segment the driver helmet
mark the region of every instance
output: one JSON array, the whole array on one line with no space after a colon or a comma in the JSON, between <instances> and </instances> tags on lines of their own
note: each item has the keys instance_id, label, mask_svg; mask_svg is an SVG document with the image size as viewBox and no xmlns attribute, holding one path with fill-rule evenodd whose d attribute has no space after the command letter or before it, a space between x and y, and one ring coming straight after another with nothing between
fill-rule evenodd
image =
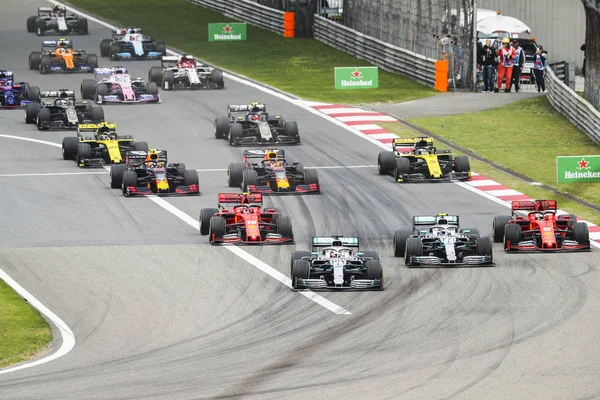
<instances>
[{"instance_id":1,"label":"driver helmet","mask_svg":"<svg viewBox=\"0 0 600 400\"><path fill-rule=\"evenodd\" d=\"M332 251L330 254L330 258L338 258L338 253L336 251Z\"/></svg>"},{"instance_id":2,"label":"driver helmet","mask_svg":"<svg viewBox=\"0 0 600 400\"><path fill-rule=\"evenodd\" d=\"M260 115L258 113L254 113L251 115L251 119L254 121L259 121L260 119Z\"/></svg>"},{"instance_id":3,"label":"driver helmet","mask_svg":"<svg viewBox=\"0 0 600 400\"><path fill-rule=\"evenodd\" d=\"M537 219L537 217L535 213L531 213L528 215L528 219L531 221L533 221Z\"/></svg>"},{"instance_id":4,"label":"driver helmet","mask_svg":"<svg viewBox=\"0 0 600 400\"><path fill-rule=\"evenodd\" d=\"M150 161L146 161L145 164L147 168L156 168L158 167L158 163L156 161L152 160Z\"/></svg>"},{"instance_id":5,"label":"driver helmet","mask_svg":"<svg viewBox=\"0 0 600 400\"><path fill-rule=\"evenodd\" d=\"M98 136L98 140L109 140L109 136L105 134L99 134Z\"/></svg>"},{"instance_id":6,"label":"driver helmet","mask_svg":"<svg viewBox=\"0 0 600 400\"><path fill-rule=\"evenodd\" d=\"M546 213L544 216L544 220L547 221L552 221L554 216L552 213Z\"/></svg>"},{"instance_id":7,"label":"driver helmet","mask_svg":"<svg viewBox=\"0 0 600 400\"><path fill-rule=\"evenodd\" d=\"M53 7L53 12L60 12L61 10L60 4L59 6L58 4Z\"/></svg>"},{"instance_id":8,"label":"driver helmet","mask_svg":"<svg viewBox=\"0 0 600 400\"><path fill-rule=\"evenodd\" d=\"M180 62L188 62L189 60L186 55L183 55L180 60Z\"/></svg>"},{"instance_id":9,"label":"driver helmet","mask_svg":"<svg viewBox=\"0 0 600 400\"><path fill-rule=\"evenodd\" d=\"M60 98L62 99L57 99L55 102L55 106L59 106L64 107L68 106L68 101L65 99L64 99Z\"/></svg>"},{"instance_id":10,"label":"driver helmet","mask_svg":"<svg viewBox=\"0 0 600 400\"><path fill-rule=\"evenodd\" d=\"M415 148L414 153L416 155L424 155L428 153L426 148Z\"/></svg>"},{"instance_id":11,"label":"driver helmet","mask_svg":"<svg viewBox=\"0 0 600 400\"><path fill-rule=\"evenodd\" d=\"M275 161L267 160L266 159L263 163L264 166L268 168L272 168L276 166L278 164Z\"/></svg>"},{"instance_id":12,"label":"driver helmet","mask_svg":"<svg viewBox=\"0 0 600 400\"><path fill-rule=\"evenodd\" d=\"M136 34L137 33L135 29L133 28L131 28L129 32L131 34Z\"/></svg>"}]
</instances>

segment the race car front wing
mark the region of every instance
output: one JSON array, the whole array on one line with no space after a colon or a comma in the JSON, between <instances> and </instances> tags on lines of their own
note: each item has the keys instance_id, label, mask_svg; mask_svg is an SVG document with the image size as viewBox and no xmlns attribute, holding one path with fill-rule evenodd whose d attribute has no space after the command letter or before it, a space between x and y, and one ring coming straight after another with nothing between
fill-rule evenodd
<instances>
[{"instance_id":1,"label":"race car front wing","mask_svg":"<svg viewBox=\"0 0 600 400\"><path fill-rule=\"evenodd\" d=\"M289 187L287 189L283 189L273 190L270 186L266 185L248 185L248 191L251 193L259 193L268 195L271 194L283 195L290 194L320 193L320 184L310 184L308 185L297 185L295 188Z\"/></svg>"}]
</instances>

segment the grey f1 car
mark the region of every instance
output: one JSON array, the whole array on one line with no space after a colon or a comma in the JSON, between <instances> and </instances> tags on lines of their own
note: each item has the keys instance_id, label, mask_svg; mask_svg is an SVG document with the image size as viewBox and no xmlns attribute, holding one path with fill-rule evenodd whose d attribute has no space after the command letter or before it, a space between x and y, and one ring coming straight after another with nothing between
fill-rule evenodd
<instances>
[{"instance_id":1,"label":"grey f1 car","mask_svg":"<svg viewBox=\"0 0 600 400\"><path fill-rule=\"evenodd\" d=\"M305 288L318 289L376 289L383 290L383 272L381 263L377 251L359 251L359 238L335 235L330 237L312 237L312 251L294 251L291 260L291 268L292 288L297 289Z\"/></svg>"},{"instance_id":2,"label":"grey f1 car","mask_svg":"<svg viewBox=\"0 0 600 400\"><path fill-rule=\"evenodd\" d=\"M83 100L78 101L73 90L62 89L51 91L40 91L41 103L31 102L26 104L25 115L25 122L31 124L36 124L39 130L56 129L76 129L79 123L87 122L96 123L104 121L104 112L102 108L93 106L91 102Z\"/></svg>"},{"instance_id":3,"label":"grey f1 car","mask_svg":"<svg viewBox=\"0 0 600 400\"><path fill-rule=\"evenodd\" d=\"M404 257L406 266L435 265L455 266L462 265L493 265L493 253L491 240L487 237L481 237L477 229L459 229L459 217L455 215L440 214L434 215L414 216L412 228L399 229L395 232L393 240L394 251L395 257Z\"/></svg>"},{"instance_id":4,"label":"grey f1 car","mask_svg":"<svg viewBox=\"0 0 600 400\"><path fill-rule=\"evenodd\" d=\"M272 115L267 113L266 104L256 103L252 103L247 105L229 105L227 109L228 116L216 117L214 124L214 134L217 139L228 139L231 145L244 145L263 144L267 145L282 144L300 144L300 139L298 127L296 121L286 121L279 115Z\"/></svg>"}]
</instances>

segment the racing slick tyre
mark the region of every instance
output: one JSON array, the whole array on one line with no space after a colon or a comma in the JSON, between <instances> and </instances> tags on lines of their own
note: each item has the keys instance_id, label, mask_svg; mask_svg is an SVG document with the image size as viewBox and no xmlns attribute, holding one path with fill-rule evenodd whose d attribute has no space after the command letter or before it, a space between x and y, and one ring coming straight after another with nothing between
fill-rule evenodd
<instances>
[{"instance_id":1,"label":"racing slick tyre","mask_svg":"<svg viewBox=\"0 0 600 400\"><path fill-rule=\"evenodd\" d=\"M166 45L164 42L160 41L156 41L155 44L155 51L161 53L163 56L166 55Z\"/></svg>"},{"instance_id":2,"label":"racing slick tyre","mask_svg":"<svg viewBox=\"0 0 600 400\"><path fill-rule=\"evenodd\" d=\"M504 250L508 250L508 246L509 242L511 245L518 244L521 240L521 226L515 223L511 223L506 225L505 229L504 238Z\"/></svg>"},{"instance_id":3,"label":"racing slick tyre","mask_svg":"<svg viewBox=\"0 0 600 400\"><path fill-rule=\"evenodd\" d=\"M104 121L104 112L102 107L92 107L90 114L91 118L92 121L96 122L100 122Z\"/></svg>"},{"instance_id":4,"label":"racing slick tyre","mask_svg":"<svg viewBox=\"0 0 600 400\"><path fill-rule=\"evenodd\" d=\"M573 232L574 240L578 242L579 245L590 246L589 232L587 224L583 222L578 222L573 225Z\"/></svg>"},{"instance_id":5,"label":"racing slick tyre","mask_svg":"<svg viewBox=\"0 0 600 400\"><path fill-rule=\"evenodd\" d=\"M226 221L224 217L218 216L214 216L210 218L209 229L208 235L209 235L209 243L216 243L213 239L213 235L216 237L223 237L226 232Z\"/></svg>"},{"instance_id":6,"label":"racing slick tyre","mask_svg":"<svg viewBox=\"0 0 600 400\"><path fill-rule=\"evenodd\" d=\"M64 160L71 160L75 158L77 154L78 150L79 138L77 137L64 137L62 143L62 154Z\"/></svg>"},{"instance_id":7,"label":"racing slick tyre","mask_svg":"<svg viewBox=\"0 0 600 400\"><path fill-rule=\"evenodd\" d=\"M224 82L222 70L218 69L213 69L212 72L212 79L213 83L218 87L216 88L223 89L224 87Z\"/></svg>"},{"instance_id":8,"label":"racing slick tyre","mask_svg":"<svg viewBox=\"0 0 600 400\"><path fill-rule=\"evenodd\" d=\"M474 228L463 228L465 229L460 229L460 233L468 237L475 238L476 238L480 237L480 233L478 229Z\"/></svg>"},{"instance_id":9,"label":"racing slick tyre","mask_svg":"<svg viewBox=\"0 0 600 400\"><path fill-rule=\"evenodd\" d=\"M300 173L304 173L305 171L304 167L302 163L298 162L295 166L297 172Z\"/></svg>"},{"instance_id":10,"label":"racing slick tyre","mask_svg":"<svg viewBox=\"0 0 600 400\"><path fill-rule=\"evenodd\" d=\"M215 208L202 208L199 215L199 220L200 234L203 235L208 235L209 231L211 217L212 218L217 212L218 214L219 210Z\"/></svg>"},{"instance_id":11,"label":"racing slick tyre","mask_svg":"<svg viewBox=\"0 0 600 400\"><path fill-rule=\"evenodd\" d=\"M185 170L183 174L184 178L184 185L187 186L196 185L194 186L199 187L199 182L198 173L196 170L192 169L190 170Z\"/></svg>"},{"instance_id":12,"label":"racing slick tyre","mask_svg":"<svg viewBox=\"0 0 600 400\"><path fill-rule=\"evenodd\" d=\"M98 68L98 59L96 54L88 54L86 57L86 64L90 65L94 68Z\"/></svg>"},{"instance_id":13,"label":"racing slick tyre","mask_svg":"<svg viewBox=\"0 0 600 400\"><path fill-rule=\"evenodd\" d=\"M37 16L31 16L27 18L27 32L30 33L34 33L36 29L36 24Z\"/></svg>"},{"instance_id":14,"label":"racing slick tyre","mask_svg":"<svg viewBox=\"0 0 600 400\"><path fill-rule=\"evenodd\" d=\"M282 118L278 118L280 119L277 119L277 122L278 128L283 128L281 129L285 128L286 121Z\"/></svg>"},{"instance_id":15,"label":"racing slick tyre","mask_svg":"<svg viewBox=\"0 0 600 400\"><path fill-rule=\"evenodd\" d=\"M307 260L297 260L292 266L292 271L291 275L292 281L292 289L298 289L299 287L297 283L297 279L309 279L310 275L311 263Z\"/></svg>"},{"instance_id":16,"label":"racing slick tyre","mask_svg":"<svg viewBox=\"0 0 600 400\"><path fill-rule=\"evenodd\" d=\"M493 241L496 243L502 243L504 239L505 226L512 220L512 216L495 216L493 222L493 227L492 231L493 235Z\"/></svg>"},{"instance_id":17,"label":"racing slick tyre","mask_svg":"<svg viewBox=\"0 0 600 400\"><path fill-rule=\"evenodd\" d=\"M91 145L88 143L78 143L78 145L76 157L76 161L79 167L83 160L92 158L91 157Z\"/></svg>"},{"instance_id":18,"label":"racing slick tyre","mask_svg":"<svg viewBox=\"0 0 600 400\"><path fill-rule=\"evenodd\" d=\"M41 56L40 61L39 69L41 74L46 74L44 73L50 72L48 70L51 64L51 58L49 55L45 54Z\"/></svg>"},{"instance_id":19,"label":"racing slick tyre","mask_svg":"<svg viewBox=\"0 0 600 400\"><path fill-rule=\"evenodd\" d=\"M413 231L410 229L399 229L395 231L393 241L394 249L394 253L395 257L404 257L406 248L406 243L409 238L413 235Z\"/></svg>"},{"instance_id":20,"label":"racing slick tyre","mask_svg":"<svg viewBox=\"0 0 600 400\"><path fill-rule=\"evenodd\" d=\"M183 176L187 170L186 164L184 163L177 163L175 167L177 174Z\"/></svg>"},{"instance_id":21,"label":"racing slick tyre","mask_svg":"<svg viewBox=\"0 0 600 400\"><path fill-rule=\"evenodd\" d=\"M146 151L146 153L149 149L147 142L143 141L139 141L141 142L135 142L134 146L134 150L139 151Z\"/></svg>"},{"instance_id":22,"label":"racing slick tyre","mask_svg":"<svg viewBox=\"0 0 600 400\"><path fill-rule=\"evenodd\" d=\"M94 98L96 90L96 81L92 79L84 79L81 84L81 95L82 99L96 100Z\"/></svg>"},{"instance_id":23,"label":"racing slick tyre","mask_svg":"<svg viewBox=\"0 0 600 400\"><path fill-rule=\"evenodd\" d=\"M287 238L293 239L293 232L291 219L290 217L286 215L285 216L281 215L277 220L277 230L278 232L282 237Z\"/></svg>"},{"instance_id":24,"label":"racing slick tyre","mask_svg":"<svg viewBox=\"0 0 600 400\"><path fill-rule=\"evenodd\" d=\"M410 170L410 162L408 158L401 157L397 157L399 158L396 158L395 163L394 176L396 180L397 181L402 178L405 174L409 174Z\"/></svg>"},{"instance_id":25,"label":"racing slick tyre","mask_svg":"<svg viewBox=\"0 0 600 400\"><path fill-rule=\"evenodd\" d=\"M229 134L229 139L230 145L236 145L238 142L239 139L240 141L243 137L243 128L242 124L238 123L232 123L231 126Z\"/></svg>"},{"instance_id":26,"label":"racing slick tyre","mask_svg":"<svg viewBox=\"0 0 600 400\"><path fill-rule=\"evenodd\" d=\"M31 124L36 123L37 117L38 112L40 108L40 104L38 103L28 103L26 104L25 115L25 122L29 124Z\"/></svg>"},{"instance_id":27,"label":"racing slick tyre","mask_svg":"<svg viewBox=\"0 0 600 400\"><path fill-rule=\"evenodd\" d=\"M99 101L97 100L101 97L106 96L109 94L109 90L106 84L101 83L97 83L95 89L96 89L95 93L95 97L94 101Z\"/></svg>"},{"instance_id":28,"label":"racing slick tyre","mask_svg":"<svg viewBox=\"0 0 600 400\"><path fill-rule=\"evenodd\" d=\"M30 70L39 70L42 53L38 51L34 51L30 53L29 58L29 66Z\"/></svg>"},{"instance_id":29,"label":"racing slick tyre","mask_svg":"<svg viewBox=\"0 0 600 400\"><path fill-rule=\"evenodd\" d=\"M45 123L49 123L51 119L51 116L50 109L45 107L43 107L38 110L36 122L38 130L47 130L50 128L47 126L45 126Z\"/></svg>"},{"instance_id":30,"label":"racing slick tyre","mask_svg":"<svg viewBox=\"0 0 600 400\"><path fill-rule=\"evenodd\" d=\"M100 44L100 53L101 57L110 57L111 51L111 45L113 41L112 39L102 39L101 43Z\"/></svg>"},{"instance_id":31,"label":"racing slick tyre","mask_svg":"<svg viewBox=\"0 0 600 400\"><path fill-rule=\"evenodd\" d=\"M304 175L305 173L305 183L306 185L317 184L318 186L319 182L318 171L315 169L307 169L309 170L305 170Z\"/></svg>"},{"instance_id":32,"label":"racing slick tyre","mask_svg":"<svg viewBox=\"0 0 600 400\"><path fill-rule=\"evenodd\" d=\"M81 34L89 34L88 24L88 20L87 19L83 17L79 17L77 21L76 27L77 31Z\"/></svg>"},{"instance_id":33,"label":"racing slick tyre","mask_svg":"<svg viewBox=\"0 0 600 400\"><path fill-rule=\"evenodd\" d=\"M379 261L380 259L379 255L377 251L367 250L366 250L361 253L363 253L363 257L371 258L374 260Z\"/></svg>"},{"instance_id":34,"label":"racing slick tyre","mask_svg":"<svg viewBox=\"0 0 600 400\"><path fill-rule=\"evenodd\" d=\"M422 256L422 240L419 238L409 238L406 243L405 254L405 264L410 267L411 266L418 266L421 264L412 260L412 256Z\"/></svg>"},{"instance_id":35,"label":"racing slick tyre","mask_svg":"<svg viewBox=\"0 0 600 400\"><path fill-rule=\"evenodd\" d=\"M371 260L366 262L365 266L366 268L366 280L381 280L381 285L378 290L383 290L383 270L381 262L378 260Z\"/></svg>"},{"instance_id":36,"label":"racing slick tyre","mask_svg":"<svg viewBox=\"0 0 600 400\"><path fill-rule=\"evenodd\" d=\"M300 260L304 257L310 257L312 252L308 251L295 251L292 253L290 266L291 270L291 274L293 275L293 268L296 261Z\"/></svg>"},{"instance_id":37,"label":"racing slick tyre","mask_svg":"<svg viewBox=\"0 0 600 400\"><path fill-rule=\"evenodd\" d=\"M41 92L39 87L35 86L29 88L27 96L28 100L29 100L36 103L40 103L41 101Z\"/></svg>"},{"instance_id":38,"label":"racing slick tyre","mask_svg":"<svg viewBox=\"0 0 600 400\"><path fill-rule=\"evenodd\" d=\"M146 88L146 92L147 94L156 96L159 92L159 89L157 84L153 82L148 82Z\"/></svg>"},{"instance_id":39,"label":"racing slick tyre","mask_svg":"<svg viewBox=\"0 0 600 400\"><path fill-rule=\"evenodd\" d=\"M258 174L255 170L249 169L245 169L242 173L242 190L244 191L248 191L249 186L257 186L258 184Z\"/></svg>"},{"instance_id":40,"label":"racing slick tyre","mask_svg":"<svg viewBox=\"0 0 600 400\"><path fill-rule=\"evenodd\" d=\"M214 132L215 138L220 139L225 138L229 135L230 127L231 124L229 118L224 116L220 116L215 119L214 124Z\"/></svg>"},{"instance_id":41,"label":"racing slick tyre","mask_svg":"<svg viewBox=\"0 0 600 400\"><path fill-rule=\"evenodd\" d=\"M228 187L239 187L242 185L244 173L246 167L244 163L230 163L228 167Z\"/></svg>"},{"instance_id":42,"label":"racing slick tyre","mask_svg":"<svg viewBox=\"0 0 600 400\"><path fill-rule=\"evenodd\" d=\"M128 196L128 193L127 188L130 187L137 187L137 179L138 177L136 171L126 170L124 174L123 173L122 190L124 196Z\"/></svg>"},{"instance_id":43,"label":"racing slick tyre","mask_svg":"<svg viewBox=\"0 0 600 400\"><path fill-rule=\"evenodd\" d=\"M172 71L166 70L168 71L164 71L164 73L162 77L160 82L164 90L169 90L173 89L175 83L175 79L174 72Z\"/></svg>"},{"instance_id":44,"label":"racing slick tyre","mask_svg":"<svg viewBox=\"0 0 600 400\"><path fill-rule=\"evenodd\" d=\"M396 157L393 151L384 151L379 153L378 160L378 171L380 175L385 175L394 170Z\"/></svg>"},{"instance_id":45,"label":"racing slick tyre","mask_svg":"<svg viewBox=\"0 0 600 400\"><path fill-rule=\"evenodd\" d=\"M568 227L572 227L577 221L577 216L574 214L566 214L560 217L564 217L568 216L569 220L568 225Z\"/></svg>"},{"instance_id":46,"label":"racing slick tyre","mask_svg":"<svg viewBox=\"0 0 600 400\"><path fill-rule=\"evenodd\" d=\"M468 172L471 170L470 165L469 158L466 156L457 156L455 159L455 166L456 172Z\"/></svg>"},{"instance_id":47,"label":"racing slick tyre","mask_svg":"<svg viewBox=\"0 0 600 400\"><path fill-rule=\"evenodd\" d=\"M46 21L42 18L36 18L35 32L37 36L44 36L45 32L46 32Z\"/></svg>"},{"instance_id":48,"label":"racing slick tyre","mask_svg":"<svg viewBox=\"0 0 600 400\"><path fill-rule=\"evenodd\" d=\"M149 71L148 76L148 80L149 82L153 82L157 84L162 84L163 76L163 71L161 67L159 66L152 66Z\"/></svg>"},{"instance_id":49,"label":"racing slick tyre","mask_svg":"<svg viewBox=\"0 0 600 400\"><path fill-rule=\"evenodd\" d=\"M109 55L111 60L117 60L118 58L117 54L121 53L121 47L118 42L112 42L110 46L110 53Z\"/></svg>"},{"instance_id":50,"label":"racing slick tyre","mask_svg":"<svg viewBox=\"0 0 600 400\"><path fill-rule=\"evenodd\" d=\"M293 121L286 121L284 130L286 135L289 136L295 137L299 140L299 130L297 122Z\"/></svg>"},{"instance_id":51,"label":"racing slick tyre","mask_svg":"<svg viewBox=\"0 0 600 400\"><path fill-rule=\"evenodd\" d=\"M113 189L118 189L122 187L123 179L124 174L127 168L127 164L116 164L111 166L109 177L110 187Z\"/></svg>"},{"instance_id":52,"label":"racing slick tyre","mask_svg":"<svg viewBox=\"0 0 600 400\"><path fill-rule=\"evenodd\" d=\"M492 242L489 237L480 237L476 239L476 255L481 256L490 256L491 258L492 263L493 261L493 251Z\"/></svg>"}]
</instances>

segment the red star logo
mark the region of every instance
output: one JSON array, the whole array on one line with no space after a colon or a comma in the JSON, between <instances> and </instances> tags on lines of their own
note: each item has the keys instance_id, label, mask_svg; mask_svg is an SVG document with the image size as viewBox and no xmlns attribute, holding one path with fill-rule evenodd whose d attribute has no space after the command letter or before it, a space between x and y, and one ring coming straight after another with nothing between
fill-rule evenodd
<instances>
[{"instance_id":1,"label":"red star logo","mask_svg":"<svg viewBox=\"0 0 600 400\"><path fill-rule=\"evenodd\" d=\"M582 160L578 162L579 166L579 169L588 169L588 164L590 163L583 158L582 159Z\"/></svg>"},{"instance_id":2,"label":"red star logo","mask_svg":"<svg viewBox=\"0 0 600 400\"><path fill-rule=\"evenodd\" d=\"M224 28L224 32L226 33L230 33L232 31L232 27L231 27L227 24Z\"/></svg>"},{"instance_id":3,"label":"red star logo","mask_svg":"<svg viewBox=\"0 0 600 400\"><path fill-rule=\"evenodd\" d=\"M352 77L355 79L357 79L361 77L361 72L357 70L356 68L354 72L352 72Z\"/></svg>"}]
</instances>

